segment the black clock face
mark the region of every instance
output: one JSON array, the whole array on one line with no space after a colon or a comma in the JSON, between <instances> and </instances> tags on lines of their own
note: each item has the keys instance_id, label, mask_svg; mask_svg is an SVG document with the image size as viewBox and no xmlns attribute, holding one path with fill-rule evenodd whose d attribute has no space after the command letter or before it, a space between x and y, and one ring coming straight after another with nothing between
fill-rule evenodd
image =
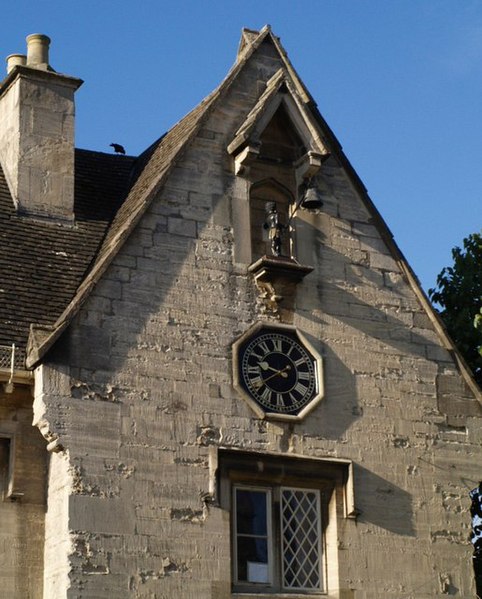
<instances>
[{"instance_id":1,"label":"black clock face","mask_svg":"<svg viewBox=\"0 0 482 599\"><path fill-rule=\"evenodd\" d=\"M262 329L254 338L250 339L240 351L239 360L241 384L248 393L265 411L286 414L297 415L303 408L317 394L317 378L316 361L300 342L295 334L281 332L276 330Z\"/></svg>"}]
</instances>

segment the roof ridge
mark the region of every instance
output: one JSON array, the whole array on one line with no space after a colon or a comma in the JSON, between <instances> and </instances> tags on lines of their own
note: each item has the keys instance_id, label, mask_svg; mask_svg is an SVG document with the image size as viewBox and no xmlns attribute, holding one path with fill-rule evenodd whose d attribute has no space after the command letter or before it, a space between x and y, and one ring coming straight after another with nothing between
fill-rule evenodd
<instances>
[{"instance_id":1,"label":"roof ridge","mask_svg":"<svg viewBox=\"0 0 482 599\"><path fill-rule=\"evenodd\" d=\"M75 147L75 152L93 154L105 156L109 156L119 160L126 159L135 159L138 157L134 155L124 154L115 154L111 152L104 152L99 150L95 150L84 148L79 148Z\"/></svg>"},{"instance_id":2,"label":"roof ridge","mask_svg":"<svg viewBox=\"0 0 482 599\"><path fill-rule=\"evenodd\" d=\"M246 28L242 28L242 33L238 48L237 59L241 59L243 54L250 45L255 42L260 35L264 34L271 29L270 25L265 25L261 30L257 30Z\"/></svg>"}]
</instances>

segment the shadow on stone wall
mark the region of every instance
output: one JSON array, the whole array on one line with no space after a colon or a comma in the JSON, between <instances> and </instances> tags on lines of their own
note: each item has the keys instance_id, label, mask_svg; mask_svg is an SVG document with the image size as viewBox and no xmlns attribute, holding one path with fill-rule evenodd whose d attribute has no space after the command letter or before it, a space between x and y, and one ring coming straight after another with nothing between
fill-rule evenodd
<instances>
[{"instance_id":1,"label":"shadow on stone wall","mask_svg":"<svg viewBox=\"0 0 482 599\"><path fill-rule=\"evenodd\" d=\"M304 437L314 437L320 439L341 440L346 432L361 415L362 410L359 404L356 386L355 376L331 348L320 340L305 334L305 336L323 357L324 398L309 417L305 419L301 425Z\"/></svg>"},{"instance_id":2,"label":"shadow on stone wall","mask_svg":"<svg viewBox=\"0 0 482 599\"><path fill-rule=\"evenodd\" d=\"M355 499L356 506L359 511L358 521L378 527L399 535L414 536L412 498L410 494L391 482L375 474L371 471L357 464L355 468L355 487L357 491Z\"/></svg>"}]
</instances>

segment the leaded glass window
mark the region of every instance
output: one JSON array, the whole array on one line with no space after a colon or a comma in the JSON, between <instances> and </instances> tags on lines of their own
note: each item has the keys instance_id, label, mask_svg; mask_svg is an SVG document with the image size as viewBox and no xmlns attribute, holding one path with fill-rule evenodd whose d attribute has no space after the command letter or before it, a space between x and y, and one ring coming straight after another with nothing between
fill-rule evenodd
<instances>
[{"instance_id":1,"label":"leaded glass window","mask_svg":"<svg viewBox=\"0 0 482 599\"><path fill-rule=\"evenodd\" d=\"M282 587L288 589L319 590L321 586L321 548L320 537L321 533L320 518L320 500L319 491L315 490L288 488L281 488L281 536L282 572Z\"/></svg>"},{"instance_id":2,"label":"leaded glass window","mask_svg":"<svg viewBox=\"0 0 482 599\"><path fill-rule=\"evenodd\" d=\"M286 592L304 591L313 593L323 591L323 573L320 491L315 489L284 487L250 487L241 485L233 487L233 496L234 582L238 585L254 586L260 590L276 589Z\"/></svg>"}]
</instances>

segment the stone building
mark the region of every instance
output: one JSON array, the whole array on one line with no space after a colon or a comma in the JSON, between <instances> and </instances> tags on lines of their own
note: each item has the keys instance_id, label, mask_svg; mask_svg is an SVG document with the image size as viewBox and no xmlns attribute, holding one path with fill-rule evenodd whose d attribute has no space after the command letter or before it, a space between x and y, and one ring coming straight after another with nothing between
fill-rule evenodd
<instances>
[{"instance_id":1,"label":"stone building","mask_svg":"<svg viewBox=\"0 0 482 599\"><path fill-rule=\"evenodd\" d=\"M95 598L222 599L265 597L418 599L448 596L473 597L468 491L481 479L481 394L363 186L269 26L258 32L244 29L235 64L223 82L198 106L137 158L74 149L74 93L82 82L51 69L46 36L29 36L27 54L8 57L8 74L0 85L0 342L2 346L0 410L0 596L33 599Z\"/></svg>"}]
</instances>

